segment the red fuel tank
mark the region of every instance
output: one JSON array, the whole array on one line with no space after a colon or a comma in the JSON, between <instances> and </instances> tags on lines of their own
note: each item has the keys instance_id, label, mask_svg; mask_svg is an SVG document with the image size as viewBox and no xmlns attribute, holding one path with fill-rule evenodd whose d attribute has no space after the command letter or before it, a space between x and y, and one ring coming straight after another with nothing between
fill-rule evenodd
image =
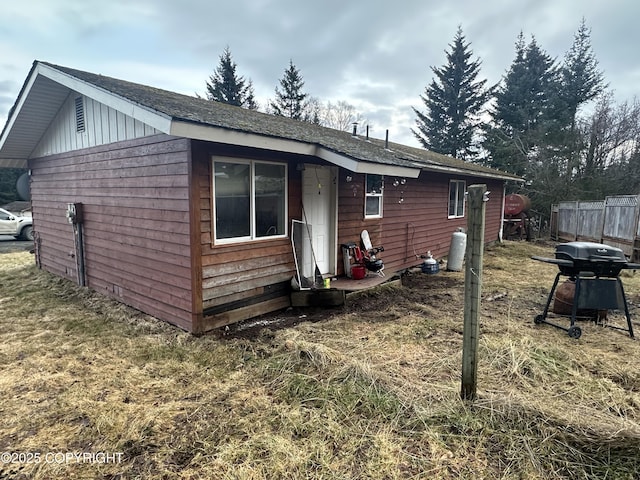
<instances>
[{"instance_id":1,"label":"red fuel tank","mask_svg":"<svg viewBox=\"0 0 640 480\"><path fill-rule=\"evenodd\" d=\"M518 215L524 212L525 214L531 207L531 201L527 196L518 194L510 194L505 196L504 215Z\"/></svg>"}]
</instances>

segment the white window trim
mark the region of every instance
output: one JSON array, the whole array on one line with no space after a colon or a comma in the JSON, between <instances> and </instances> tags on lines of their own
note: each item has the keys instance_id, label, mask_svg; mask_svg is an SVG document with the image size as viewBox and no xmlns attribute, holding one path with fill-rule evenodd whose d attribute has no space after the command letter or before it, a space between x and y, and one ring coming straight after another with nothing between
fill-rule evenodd
<instances>
[{"instance_id":1,"label":"white window trim","mask_svg":"<svg viewBox=\"0 0 640 480\"><path fill-rule=\"evenodd\" d=\"M260 242L288 237L288 221L289 217L288 210L288 164L283 162L278 162L246 159L231 157L216 156L212 158L211 167L212 219L212 243L215 245L223 245L254 242ZM215 175L215 162L232 163L250 165L250 218L251 220L249 236L237 237L220 239L216 238L217 233L216 222L216 208ZM256 225L255 224L255 164L266 164L284 166L284 194L285 198L284 205L284 234L259 237L255 236Z\"/></svg>"},{"instance_id":2,"label":"white window trim","mask_svg":"<svg viewBox=\"0 0 640 480\"><path fill-rule=\"evenodd\" d=\"M367 176L371 174L366 174L365 173L364 186L364 191L365 195L364 200L364 218L367 219L383 218L383 207L384 179L383 175L376 174L372 174L382 177L382 188L380 193L367 193ZM375 215L369 215L366 213L367 201L368 197L374 198L378 198L379 206L379 213Z\"/></svg>"},{"instance_id":3,"label":"white window trim","mask_svg":"<svg viewBox=\"0 0 640 480\"><path fill-rule=\"evenodd\" d=\"M451 198L451 190L453 185L455 185L456 191L456 212L457 210L459 194L458 190L460 185L462 185L463 192L466 192L466 181L462 180L450 180L449 187L448 196L447 209L448 219L464 218L466 211L466 200L463 194L462 207L462 215L449 215Z\"/></svg>"}]
</instances>

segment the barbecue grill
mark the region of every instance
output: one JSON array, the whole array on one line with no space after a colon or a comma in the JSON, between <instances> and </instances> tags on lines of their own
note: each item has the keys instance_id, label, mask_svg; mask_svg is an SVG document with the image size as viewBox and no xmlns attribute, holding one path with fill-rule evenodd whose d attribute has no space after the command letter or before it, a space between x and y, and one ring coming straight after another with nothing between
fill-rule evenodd
<instances>
[{"instance_id":1,"label":"barbecue grill","mask_svg":"<svg viewBox=\"0 0 640 480\"><path fill-rule=\"evenodd\" d=\"M626 329L611 325L606 326L628 331L630 337L634 337L632 325L623 286L619 274L623 269L640 269L640 264L629 263L621 249L604 244L589 242L569 242L556 245L555 258L548 258L535 256L531 259L557 265L559 269L548 297L543 313L535 317L535 324L548 324L566 331L571 338L580 338L582 331L575 323L579 311L624 310L627 323ZM575 282L575 286L569 327L565 327L547 320L549 308L561 276L566 276Z\"/></svg>"}]
</instances>

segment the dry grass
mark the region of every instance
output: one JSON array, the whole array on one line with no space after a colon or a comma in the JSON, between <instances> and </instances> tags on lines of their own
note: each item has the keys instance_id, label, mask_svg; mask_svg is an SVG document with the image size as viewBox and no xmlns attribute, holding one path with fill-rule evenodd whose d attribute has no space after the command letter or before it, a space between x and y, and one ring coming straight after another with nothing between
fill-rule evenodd
<instances>
[{"instance_id":1,"label":"dry grass","mask_svg":"<svg viewBox=\"0 0 640 480\"><path fill-rule=\"evenodd\" d=\"M349 478L631 479L640 476L640 376L638 343L621 332L584 322L582 338L574 340L558 329L533 323L533 317L542 310L556 267L529 260L530 255L551 255L552 247L517 242L491 247L485 255L484 297L506 292L504 297L483 303L480 351L478 399L473 403L460 401L463 273L415 274L405 277L403 287L388 287L350 297L348 306L313 322L313 311L299 324L285 328L219 333L197 338L34 268L29 253L0 255L0 297L2 340L0 344L0 452L123 452L122 463L0 464L0 478L198 479ZM633 305L640 303L640 276L626 275L623 282ZM304 312L289 311L276 318L294 317Z\"/></svg>"}]
</instances>

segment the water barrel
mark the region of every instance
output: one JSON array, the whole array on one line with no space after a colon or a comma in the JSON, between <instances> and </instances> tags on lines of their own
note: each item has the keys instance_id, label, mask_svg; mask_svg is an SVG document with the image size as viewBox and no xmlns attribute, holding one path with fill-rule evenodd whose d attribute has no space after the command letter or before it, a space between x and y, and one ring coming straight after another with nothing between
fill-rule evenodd
<instances>
[{"instance_id":1,"label":"water barrel","mask_svg":"<svg viewBox=\"0 0 640 480\"><path fill-rule=\"evenodd\" d=\"M461 271L462 269L465 254L467 235L462 231L460 230L453 233L447 263L447 270L452 271Z\"/></svg>"},{"instance_id":2,"label":"water barrel","mask_svg":"<svg viewBox=\"0 0 640 480\"><path fill-rule=\"evenodd\" d=\"M527 196L518 194L510 194L505 196L504 214L508 216L514 216L519 215L524 212L524 213L528 212L531 207L531 201Z\"/></svg>"}]
</instances>

